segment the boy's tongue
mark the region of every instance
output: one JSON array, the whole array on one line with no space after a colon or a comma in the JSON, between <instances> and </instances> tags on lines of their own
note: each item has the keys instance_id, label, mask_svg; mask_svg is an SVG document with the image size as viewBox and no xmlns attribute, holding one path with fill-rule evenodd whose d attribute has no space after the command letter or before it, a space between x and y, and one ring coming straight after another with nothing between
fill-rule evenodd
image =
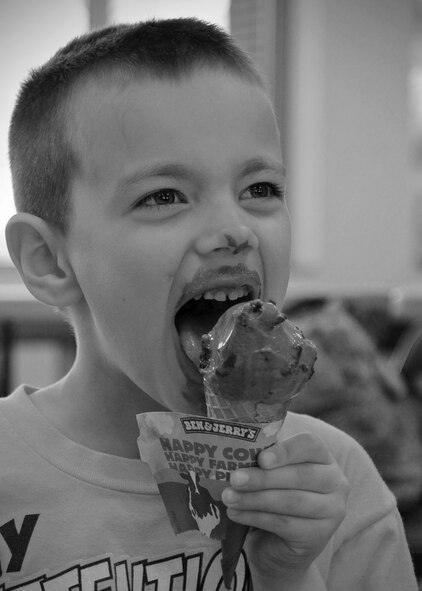
<instances>
[{"instance_id":1,"label":"boy's tongue","mask_svg":"<svg viewBox=\"0 0 422 591\"><path fill-rule=\"evenodd\" d=\"M178 332L182 348L191 361L198 367L202 350L201 339L203 334L207 334L213 327L220 317L222 312L218 310L214 310L204 314L183 314L178 320Z\"/></svg>"}]
</instances>

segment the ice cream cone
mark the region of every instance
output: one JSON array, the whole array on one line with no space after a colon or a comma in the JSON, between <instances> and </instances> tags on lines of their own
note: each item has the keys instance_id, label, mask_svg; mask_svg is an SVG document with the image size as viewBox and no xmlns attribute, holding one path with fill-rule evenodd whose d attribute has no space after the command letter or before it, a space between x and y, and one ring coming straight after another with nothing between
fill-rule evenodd
<instances>
[{"instance_id":1,"label":"ice cream cone","mask_svg":"<svg viewBox=\"0 0 422 591\"><path fill-rule=\"evenodd\" d=\"M272 303L255 300L229 309L220 319L210 333L202 337L202 349L201 366L208 417L220 420L252 424L284 421L292 399L312 376L316 353L314 345L304 337L303 333L294 325ZM230 521L222 545L222 567L225 586L229 590L246 536L249 528Z\"/></svg>"},{"instance_id":2,"label":"ice cream cone","mask_svg":"<svg viewBox=\"0 0 422 591\"><path fill-rule=\"evenodd\" d=\"M205 383L205 393L207 408L207 416L214 419L242 423L265 423L277 421L284 421L291 399L282 403L278 403L270 405L250 400L235 403L215 394ZM233 579L238 561L247 535L250 527L228 520L224 539L222 541L222 568L225 587L229 590Z\"/></svg>"},{"instance_id":3,"label":"ice cream cone","mask_svg":"<svg viewBox=\"0 0 422 591\"><path fill-rule=\"evenodd\" d=\"M251 400L245 400L236 402L216 395L205 383L205 396L207 408L207 416L214 419L243 423L266 423L278 421L284 421L290 404L290 400L275 403L270 405L262 402Z\"/></svg>"}]
</instances>

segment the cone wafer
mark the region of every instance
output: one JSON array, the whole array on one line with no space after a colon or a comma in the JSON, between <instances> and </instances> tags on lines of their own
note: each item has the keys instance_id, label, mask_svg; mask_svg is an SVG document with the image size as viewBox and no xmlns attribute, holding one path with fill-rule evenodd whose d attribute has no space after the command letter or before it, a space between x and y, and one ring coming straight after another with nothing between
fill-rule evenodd
<instances>
[{"instance_id":1,"label":"cone wafer","mask_svg":"<svg viewBox=\"0 0 422 591\"><path fill-rule=\"evenodd\" d=\"M263 423L272 422L284 419L291 401L281 402L270 405L252 401L234 402L217 395L207 386L205 386L205 394L207 409L207 416L214 419L225 420L243 423Z\"/></svg>"},{"instance_id":2,"label":"cone wafer","mask_svg":"<svg viewBox=\"0 0 422 591\"><path fill-rule=\"evenodd\" d=\"M210 333L202 336L202 354L200 360L200 370L203 375L204 389L207 407L207 413L210 418L246 423L267 423L277 421L284 421L292 398L299 392L312 375L316 356L316 348L303 334L273 303L255 300L231 307L222 315ZM222 545L222 564L225 587L229 590L238 560L249 528L230 521Z\"/></svg>"}]
</instances>

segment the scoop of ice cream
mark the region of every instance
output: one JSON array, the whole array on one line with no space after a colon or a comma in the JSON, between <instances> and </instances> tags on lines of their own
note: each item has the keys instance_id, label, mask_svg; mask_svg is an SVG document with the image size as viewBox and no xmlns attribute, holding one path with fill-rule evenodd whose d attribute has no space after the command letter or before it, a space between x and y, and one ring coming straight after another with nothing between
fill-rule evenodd
<instances>
[{"instance_id":1,"label":"scoop of ice cream","mask_svg":"<svg viewBox=\"0 0 422 591\"><path fill-rule=\"evenodd\" d=\"M255 300L230 307L219 319L211 332L202 337L202 354L200 358L200 370L203 375L205 387L213 392L215 396L221 396L227 401L253 400L269 404L288 400L299 392L312 375L317 355L315 346L303 334L273 303Z\"/></svg>"}]
</instances>

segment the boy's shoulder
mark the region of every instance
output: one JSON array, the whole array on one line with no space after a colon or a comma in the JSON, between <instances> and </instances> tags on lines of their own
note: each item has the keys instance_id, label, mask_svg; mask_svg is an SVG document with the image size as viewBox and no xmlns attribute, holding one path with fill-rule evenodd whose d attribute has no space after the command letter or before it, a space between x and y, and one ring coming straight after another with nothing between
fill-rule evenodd
<instances>
[{"instance_id":1,"label":"boy's shoulder","mask_svg":"<svg viewBox=\"0 0 422 591\"><path fill-rule=\"evenodd\" d=\"M396 501L393 495L386 485L372 459L360 443L347 433L321 420L311 416L297 413L289 412L283 426L283 438L291 437L302 432L310 432L319 437L326 445L334 458L348 479L353 489L350 496L353 505L353 498L359 505L364 497L365 503L372 508L377 504L377 509L389 511L396 506Z\"/></svg>"},{"instance_id":2,"label":"boy's shoulder","mask_svg":"<svg viewBox=\"0 0 422 591\"><path fill-rule=\"evenodd\" d=\"M335 548L339 547L344 539L349 539L359 532L371 528L374 524L389 523L395 528L400 520L397 511L397 504L396 499L383 480L372 459L359 442L343 431L319 419L306 415L289 412L283 427L286 438L301 432L311 432L325 442L335 460L345 475L350 485L347 515L335 537Z\"/></svg>"},{"instance_id":3,"label":"boy's shoulder","mask_svg":"<svg viewBox=\"0 0 422 591\"><path fill-rule=\"evenodd\" d=\"M309 415L301 414L293 412L288 412L283 427L283 438L288 438L302 432L310 432L319 437L325 443L340 466L350 472L356 470L364 472L377 472L372 460L366 451L357 440L345 432L334 426L324 421Z\"/></svg>"},{"instance_id":4,"label":"boy's shoulder","mask_svg":"<svg viewBox=\"0 0 422 591\"><path fill-rule=\"evenodd\" d=\"M37 389L23 385L19 385L13 392L6 396L0 398L0 419L8 422L16 417L21 417L26 415L29 408L28 401L28 395Z\"/></svg>"},{"instance_id":5,"label":"boy's shoulder","mask_svg":"<svg viewBox=\"0 0 422 591\"><path fill-rule=\"evenodd\" d=\"M28 392L34 389L21 386L7 396L0 398L0 444L1 452L0 457L7 456L11 451L7 449L8 443L12 450L15 449L16 441L23 441L22 433L30 432L32 428L37 428L32 424L31 417L31 404L28 400Z\"/></svg>"},{"instance_id":6,"label":"boy's shoulder","mask_svg":"<svg viewBox=\"0 0 422 591\"><path fill-rule=\"evenodd\" d=\"M288 411L285 422L283 426L283 430L286 437L290 437L298 433L309 431L321 438L330 446L331 444L349 449L350 447L359 446L356 440L346 433L338 428L322 420L309 415Z\"/></svg>"}]
</instances>

